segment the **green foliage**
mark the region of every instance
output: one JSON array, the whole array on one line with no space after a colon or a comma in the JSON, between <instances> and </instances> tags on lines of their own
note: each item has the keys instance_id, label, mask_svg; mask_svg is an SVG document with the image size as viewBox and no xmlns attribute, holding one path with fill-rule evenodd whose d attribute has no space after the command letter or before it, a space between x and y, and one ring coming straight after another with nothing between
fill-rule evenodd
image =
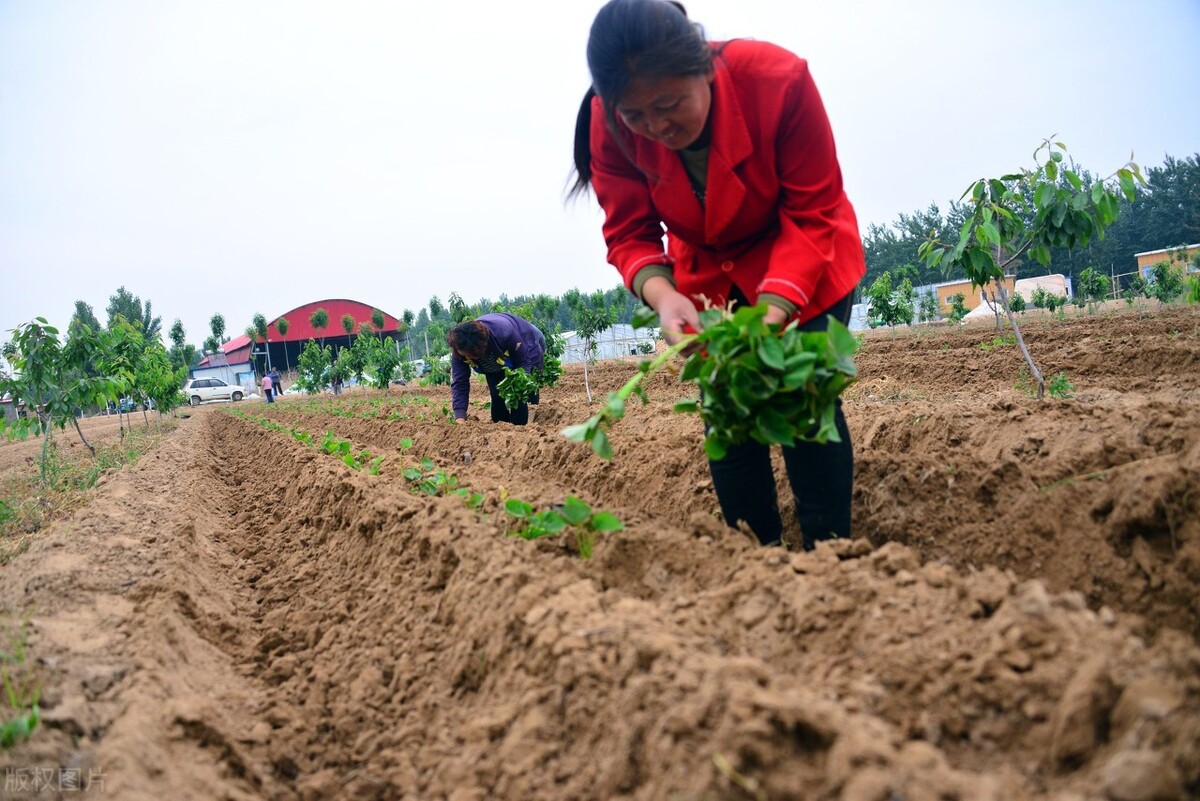
<instances>
[{"instance_id":1,"label":"green foliage","mask_svg":"<svg viewBox=\"0 0 1200 801\"><path fill-rule=\"evenodd\" d=\"M1014 334L1013 336L999 336L990 341L981 342L979 346L981 350L988 351L1017 345L1016 344L1016 338Z\"/></svg>"},{"instance_id":2,"label":"green foliage","mask_svg":"<svg viewBox=\"0 0 1200 801\"><path fill-rule=\"evenodd\" d=\"M501 380L497 386L498 391L508 409L517 409L520 404L525 403L538 392L539 386L529 373L522 368L513 369L504 367L505 378Z\"/></svg>"},{"instance_id":3,"label":"green foliage","mask_svg":"<svg viewBox=\"0 0 1200 801\"><path fill-rule=\"evenodd\" d=\"M1133 201L1136 183L1146 184L1138 165L1131 161L1105 180L1092 182L1063 162L1066 145L1046 140L1033 152L1034 168L996 178L984 178L973 183L964 194L967 214L955 237L943 240L938 230L931 230L917 252L927 267L941 267L945 272L962 271L977 288L994 281L1001 288L1008 267L1027 254L1044 267L1050 264L1053 249L1069 250L1086 246L1093 237L1101 238L1118 217L1120 196ZM1001 291L997 293L1022 346L1022 350L1041 398L1045 380L1024 345L1017 322Z\"/></svg>"},{"instance_id":4,"label":"green foliage","mask_svg":"<svg viewBox=\"0 0 1200 801\"><path fill-rule=\"evenodd\" d=\"M1069 399L1074 397L1075 385L1069 380L1065 371L1060 371L1053 376L1047 383L1047 391L1051 397L1062 399Z\"/></svg>"},{"instance_id":5,"label":"green foliage","mask_svg":"<svg viewBox=\"0 0 1200 801\"><path fill-rule=\"evenodd\" d=\"M332 375L332 367L333 361L332 350L330 346L320 347L314 340L309 340L302 351L297 364L297 376L295 385L308 394L314 394L324 391L329 385Z\"/></svg>"},{"instance_id":6,"label":"green foliage","mask_svg":"<svg viewBox=\"0 0 1200 801\"><path fill-rule=\"evenodd\" d=\"M935 291L928 291L921 294L918 301L917 318L919 322L931 322L939 319L939 308Z\"/></svg>"},{"instance_id":7,"label":"green foliage","mask_svg":"<svg viewBox=\"0 0 1200 801\"><path fill-rule=\"evenodd\" d=\"M951 313L948 318L953 322L959 322L968 312L965 306L965 295L960 292L954 295L950 298L951 302Z\"/></svg>"},{"instance_id":8,"label":"green foliage","mask_svg":"<svg viewBox=\"0 0 1200 801\"><path fill-rule=\"evenodd\" d=\"M1164 305L1173 301L1183 293L1184 287L1184 274L1182 269L1173 265L1172 261L1164 260L1154 264L1151 268L1151 274L1146 288L1147 296L1157 300Z\"/></svg>"},{"instance_id":9,"label":"green foliage","mask_svg":"<svg viewBox=\"0 0 1200 801\"><path fill-rule=\"evenodd\" d=\"M905 276L898 287L893 288L893 279L890 271L886 271L873 282L866 294L871 303L869 312L872 326L885 325L892 327L898 324L911 324L914 316L915 295L911 280Z\"/></svg>"},{"instance_id":10,"label":"green foliage","mask_svg":"<svg viewBox=\"0 0 1200 801\"><path fill-rule=\"evenodd\" d=\"M208 350L214 351L224 342L224 335L226 328L226 319L219 313L213 315L210 319L211 340L215 341L217 345Z\"/></svg>"},{"instance_id":11,"label":"green foliage","mask_svg":"<svg viewBox=\"0 0 1200 801\"><path fill-rule=\"evenodd\" d=\"M594 512L588 504L574 496L567 496L563 504L557 508L537 510L529 502L516 498L508 498L504 503L505 512L515 520L509 534L528 540L559 534L568 528L574 532L577 550L582 558L590 558L593 554L597 535L624 530L624 524L616 515L608 511Z\"/></svg>"},{"instance_id":12,"label":"green foliage","mask_svg":"<svg viewBox=\"0 0 1200 801\"><path fill-rule=\"evenodd\" d=\"M427 361L430 371L420 382L422 386L437 385L450 385L451 377L449 362L445 362L440 359L434 359Z\"/></svg>"},{"instance_id":13,"label":"green foliage","mask_svg":"<svg viewBox=\"0 0 1200 801\"><path fill-rule=\"evenodd\" d=\"M1026 309L1026 302L1023 295L1018 292L1014 292L1009 299L1009 305L1012 311L1016 313L1023 313Z\"/></svg>"},{"instance_id":14,"label":"green foliage","mask_svg":"<svg viewBox=\"0 0 1200 801\"><path fill-rule=\"evenodd\" d=\"M329 316L327 311L323 308L318 308L309 316L309 324L315 330L321 332L321 343L323 346L323 332L328 327L329 321Z\"/></svg>"},{"instance_id":15,"label":"green foliage","mask_svg":"<svg viewBox=\"0 0 1200 801\"><path fill-rule=\"evenodd\" d=\"M7 625L0 628L5 640L0 655L0 684L3 688L5 708L0 719L0 749L8 750L14 746L29 739L40 722L40 684L26 655L26 626L23 624L11 630Z\"/></svg>"},{"instance_id":16,"label":"green foliage","mask_svg":"<svg viewBox=\"0 0 1200 801\"><path fill-rule=\"evenodd\" d=\"M129 359L128 368L116 379L107 371L101 376L87 376L85 367L94 362L104 367L103 340L82 323L76 324L65 344L60 342L57 329L38 316L34 321L18 326L5 349L5 355L12 368L12 374L0 374L0 395L7 393L16 401L24 402L31 415L11 425L0 419L0 427L10 439L14 436L24 437L32 433L42 435L41 473L43 484L48 483L48 449L52 427L63 428L69 422L74 422L77 409L90 405L104 405L132 383L136 353ZM127 335L141 351L141 335L119 316L111 335L115 338Z\"/></svg>"},{"instance_id":17,"label":"green foliage","mask_svg":"<svg viewBox=\"0 0 1200 801\"><path fill-rule=\"evenodd\" d=\"M1192 274L1187 277L1186 285L1184 291L1186 301L1190 304L1200 304L1200 274Z\"/></svg>"},{"instance_id":18,"label":"green foliage","mask_svg":"<svg viewBox=\"0 0 1200 801\"><path fill-rule=\"evenodd\" d=\"M1111 286L1110 277L1090 267L1083 270L1078 277L1076 295L1090 303L1102 302L1107 299Z\"/></svg>"},{"instance_id":19,"label":"green foliage","mask_svg":"<svg viewBox=\"0 0 1200 801\"><path fill-rule=\"evenodd\" d=\"M122 286L110 297L107 309L108 319L108 327L111 328L118 317L122 317L135 328L146 342L157 342L161 334L161 317L152 315L152 304L148 299L144 303Z\"/></svg>"},{"instance_id":20,"label":"green foliage","mask_svg":"<svg viewBox=\"0 0 1200 801\"><path fill-rule=\"evenodd\" d=\"M354 334L356 327L356 322L351 314L347 313L341 317L340 323L347 336Z\"/></svg>"},{"instance_id":21,"label":"green foliage","mask_svg":"<svg viewBox=\"0 0 1200 801\"><path fill-rule=\"evenodd\" d=\"M639 372L618 391L610 394L603 409L583 424L569 427L561 433L572 441L587 442L602 458L611 459L612 452L606 431L624 415L626 402L632 393L647 401L641 382L686 348L695 348L681 372L681 379L698 385L703 401L684 401L675 405L676 412L699 412L708 431L704 448L711 459L721 459L731 444L752 439L767 444L791 444L798 441L839 441L835 425L836 398L855 380L856 370L853 358L858 342L844 325L830 318L828 332L805 332L792 325L782 328L764 323L767 306L742 307L731 315L718 308L701 312L703 331L686 336L652 362L642 362Z\"/></svg>"},{"instance_id":22,"label":"green foliage","mask_svg":"<svg viewBox=\"0 0 1200 801\"><path fill-rule=\"evenodd\" d=\"M386 322L384 313L379 308L373 308L370 315L370 322L375 331L382 332Z\"/></svg>"}]
</instances>

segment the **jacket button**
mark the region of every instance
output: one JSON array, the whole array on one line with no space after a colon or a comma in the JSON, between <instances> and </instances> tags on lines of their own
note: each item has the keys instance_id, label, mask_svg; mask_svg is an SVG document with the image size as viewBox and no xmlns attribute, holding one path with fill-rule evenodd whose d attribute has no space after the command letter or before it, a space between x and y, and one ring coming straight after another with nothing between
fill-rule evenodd
<instances>
[{"instance_id":1,"label":"jacket button","mask_svg":"<svg viewBox=\"0 0 1200 801\"><path fill-rule=\"evenodd\" d=\"M734 262L726 260L721 265L721 270L727 273L732 271L734 267Z\"/></svg>"}]
</instances>

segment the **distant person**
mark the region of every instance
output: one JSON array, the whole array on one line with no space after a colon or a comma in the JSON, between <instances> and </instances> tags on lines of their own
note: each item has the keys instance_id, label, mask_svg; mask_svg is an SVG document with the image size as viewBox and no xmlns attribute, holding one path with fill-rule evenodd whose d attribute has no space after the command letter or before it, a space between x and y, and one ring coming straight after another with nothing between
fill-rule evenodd
<instances>
[{"instance_id":1,"label":"distant person","mask_svg":"<svg viewBox=\"0 0 1200 801\"><path fill-rule=\"evenodd\" d=\"M340 374L335 371L331 379L331 387L334 395L340 395L343 387L343 380Z\"/></svg>"},{"instance_id":2,"label":"distant person","mask_svg":"<svg viewBox=\"0 0 1200 801\"><path fill-rule=\"evenodd\" d=\"M527 403L522 403L515 409L508 409L498 391L498 385L505 377L505 368L522 368L531 373L544 365L545 337L538 328L524 319L508 313L490 313L458 324L447 333L447 342L451 349L451 389L453 413L457 423L465 422L469 401L471 369L485 376L491 397L491 422L508 422L522 427L529 421L529 403L538 404L539 396L535 393Z\"/></svg>"},{"instance_id":3,"label":"distant person","mask_svg":"<svg viewBox=\"0 0 1200 801\"><path fill-rule=\"evenodd\" d=\"M277 368L273 368L269 374L268 374L272 381L272 386L275 396L277 397L281 395L283 390L281 377Z\"/></svg>"},{"instance_id":4,"label":"distant person","mask_svg":"<svg viewBox=\"0 0 1200 801\"><path fill-rule=\"evenodd\" d=\"M268 374L262 378L262 387L265 399L267 403L274 403L273 384L272 377Z\"/></svg>"},{"instance_id":5,"label":"distant person","mask_svg":"<svg viewBox=\"0 0 1200 801\"><path fill-rule=\"evenodd\" d=\"M578 111L574 139L575 193L592 190L606 215L602 227L610 260L631 292L657 312L666 341L673 345L687 328L700 329L698 312L706 300L716 305L767 304L766 323L797 323L802 330L825 330L830 317L848 322L855 288L866 270L856 215L846 195L829 120L807 62L783 48L761 40L707 41L702 28L689 20L682 4L657 0L610 0L596 13L585 50L592 83ZM817 540L850 536L853 458L849 432L838 400L835 425L842 441L823 445L799 442L782 449L806 549ZM765 546L781 542L782 527L769 446L749 440L730 448L726 457L709 463L715 491L727 524L745 521Z\"/></svg>"}]
</instances>

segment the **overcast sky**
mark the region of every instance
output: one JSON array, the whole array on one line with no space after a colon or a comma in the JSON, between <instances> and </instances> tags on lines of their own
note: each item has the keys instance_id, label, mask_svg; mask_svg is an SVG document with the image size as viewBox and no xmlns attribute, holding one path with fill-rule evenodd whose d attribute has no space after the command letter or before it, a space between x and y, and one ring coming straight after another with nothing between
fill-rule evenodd
<instances>
[{"instance_id":1,"label":"overcast sky","mask_svg":"<svg viewBox=\"0 0 1200 801\"><path fill-rule=\"evenodd\" d=\"M607 263L595 201L564 203L576 109L589 82L584 52L588 29L600 2L422 2L146 0L0 0L0 334L40 314L65 327L77 298L90 303L103 324L108 297L122 284L154 305L166 331L178 316L197 346L206 337L210 315L222 312L232 335L243 330L257 311L271 318L309 301L346 296L398 315L456 291L466 299L613 287L619 276ZM749 37L773 41L807 58L832 120L845 180L862 226L957 197L972 179L1022 167L1042 137L1057 134L1086 168L1107 174L1134 153L1144 167L1200 151L1200 0L909 1L689 0L689 12L714 38Z\"/></svg>"}]
</instances>

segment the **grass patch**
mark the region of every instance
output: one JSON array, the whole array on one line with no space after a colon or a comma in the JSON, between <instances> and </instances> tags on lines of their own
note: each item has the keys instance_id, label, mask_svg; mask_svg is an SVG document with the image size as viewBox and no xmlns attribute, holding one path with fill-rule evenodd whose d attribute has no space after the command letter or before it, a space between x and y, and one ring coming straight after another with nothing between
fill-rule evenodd
<instances>
[{"instance_id":1,"label":"grass patch","mask_svg":"<svg viewBox=\"0 0 1200 801\"><path fill-rule=\"evenodd\" d=\"M55 521L69 516L85 505L90 498L90 491L103 475L135 462L178 425L175 420L165 419L159 428L135 428L127 432L123 441L98 444L95 458L84 448L59 448L65 434L57 432L49 445L47 465L48 485L41 485L37 459L24 466L11 469L0 476L0 565L5 565L28 548L33 534Z\"/></svg>"}]
</instances>

